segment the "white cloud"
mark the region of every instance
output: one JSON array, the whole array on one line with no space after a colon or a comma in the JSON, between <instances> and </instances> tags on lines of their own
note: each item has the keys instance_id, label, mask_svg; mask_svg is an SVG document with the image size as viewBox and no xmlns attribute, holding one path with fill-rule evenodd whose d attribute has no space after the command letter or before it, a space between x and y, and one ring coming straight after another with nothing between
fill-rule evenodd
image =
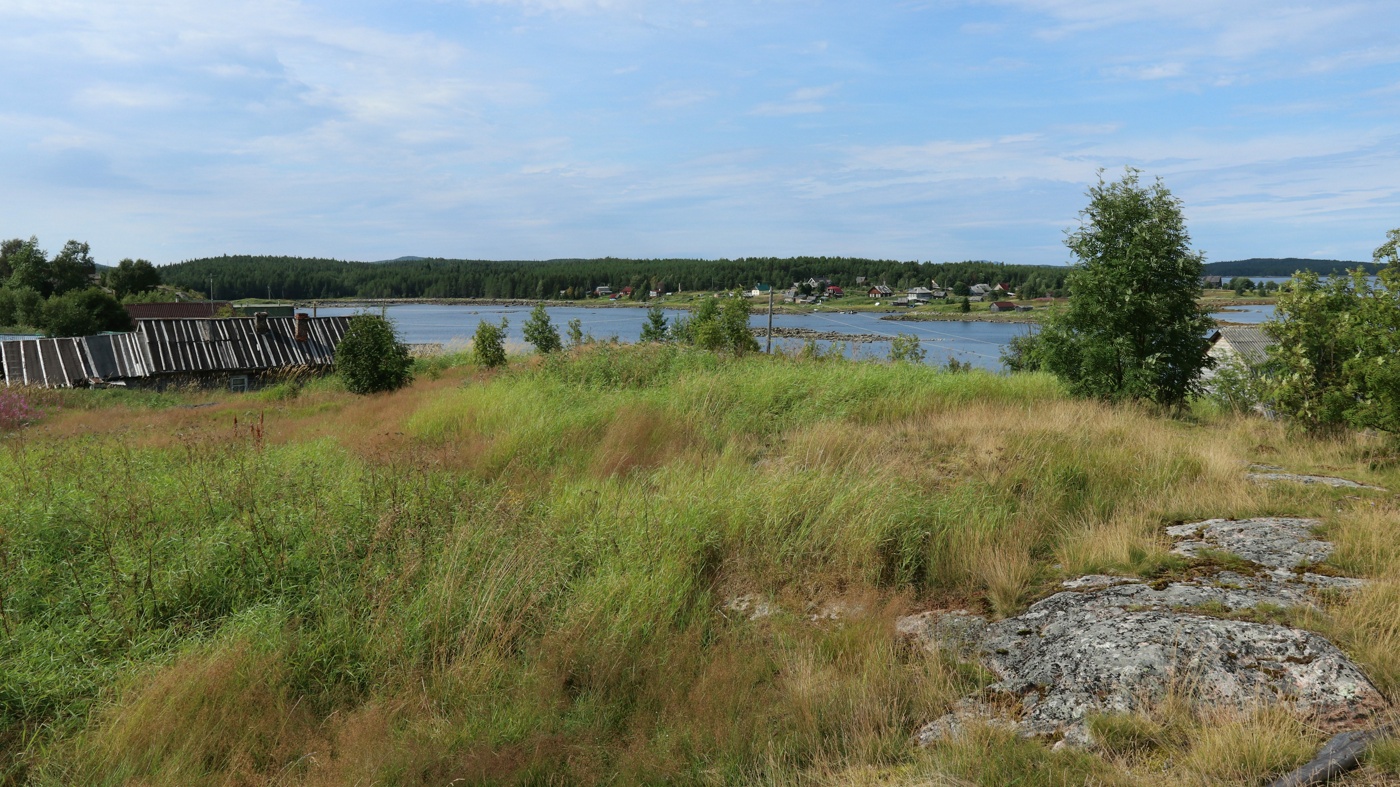
<instances>
[{"instance_id":1,"label":"white cloud","mask_svg":"<svg viewBox=\"0 0 1400 787\"><path fill-rule=\"evenodd\" d=\"M800 88L789 93L785 100L778 102L766 102L758 105L750 111L751 115L763 117L781 117L825 112L826 107L821 100L834 92L840 85L828 85L824 86Z\"/></svg>"}]
</instances>

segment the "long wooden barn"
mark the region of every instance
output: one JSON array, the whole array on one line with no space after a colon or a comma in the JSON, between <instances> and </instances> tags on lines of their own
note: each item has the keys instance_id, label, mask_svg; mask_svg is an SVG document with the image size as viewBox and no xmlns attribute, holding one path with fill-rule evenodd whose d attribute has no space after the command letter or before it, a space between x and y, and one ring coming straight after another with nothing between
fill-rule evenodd
<instances>
[{"instance_id":1,"label":"long wooden barn","mask_svg":"<svg viewBox=\"0 0 1400 787\"><path fill-rule=\"evenodd\" d=\"M15 340L0 342L0 369L6 386L26 385L50 388L105 385L123 385L135 387L163 387L173 382L229 384L236 388L252 386L267 375L298 370L327 371L334 363L335 351L348 326L350 317L311 317L301 314L291 317L138 320L134 332L69 338Z\"/></svg>"}]
</instances>

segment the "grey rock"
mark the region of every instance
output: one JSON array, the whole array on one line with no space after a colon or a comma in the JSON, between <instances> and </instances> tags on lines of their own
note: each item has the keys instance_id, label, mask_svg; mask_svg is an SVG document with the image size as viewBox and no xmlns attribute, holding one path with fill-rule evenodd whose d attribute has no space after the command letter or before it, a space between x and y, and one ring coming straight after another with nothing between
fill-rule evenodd
<instances>
[{"instance_id":1,"label":"grey rock","mask_svg":"<svg viewBox=\"0 0 1400 787\"><path fill-rule=\"evenodd\" d=\"M1180 542L1172 551L1187 556L1196 556L1204 549L1213 549L1231 553L1259 565L1285 569L1323 562L1334 551L1331 543L1314 538L1313 530L1322 523L1314 519L1278 517L1264 517L1244 520L1215 519L1168 528L1167 534L1174 537L1192 539Z\"/></svg>"},{"instance_id":2,"label":"grey rock","mask_svg":"<svg viewBox=\"0 0 1400 787\"><path fill-rule=\"evenodd\" d=\"M988 624L985 618L965 610L956 610L947 612L926 612L900 618L896 623L897 632L930 652L942 652L964 661L977 657L982 639L986 636Z\"/></svg>"},{"instance_id":3,"label":"grey rock","mask_svg":"<svg viewBox=\"0 0 1400 787\"><path fill-rule=\"evenodd\" d=\"M1387 708L1387 701L1351 660L1326 639L1307 630L1217 616L1271 605L1278 607L1314 606L1318 589L1352 590L1362 581L1297 570L1330 556L1332 545L1315 537L1316 519L1270 517L1245 520L1216 519L1168 528L1168 535L1181 540L1174 551L1192 557L1207 549L1228 551L1251 566L1155 586L1121 577L1091 575L1061 583L1067 589L1037 603L1020 615L991 624L965 611L916 615L900 620L900 631L929 645L977 659L1000 679L920 731L917 737L924 744L958 734L977 718L1012 724L1023 735L1058 737L1064 745L1083 746L1089 739L1084 717L1094 711L1123 712L1147 709L1171 691L1182 692L1211 707L1245 708L1262 703L1283 703L1310 717L1322 729L1332 731L1357 727Z\"/></svg>"},{"instance_id":4,"label":"grey rock","mask_svg":"<svg viewBox=\"0 0 1400 787\"><path fill-rule=\"evenodd\" d=\"M1212 707L1245 707L1258 702L1283 701L1314 717L1319 725L1334 730L1363 721L1386 706L1384 698L1348 658L1320 635L1297 629L1124 604L1128 599L1153 599L1151 588L1129 585L1088 593L1061 592L1032 606L1025 614L993 624L982 644L982 662L1002 679L993 687L1021 696L1021 730L1051 736L1082 720L1091 711L1130 711L1147 707L1173 689L1186 692ZM1116 592L1117 598L1101 597Z\"/></svg>"},{"instance_id":5,"label":"grey rock","mask_svg":"<svg viewBox=\"0 0 1400 787\"><path fill-rule=\"evenodd\" d=\"M779 606L756 595L747 594L729 599L723 606L724 611L736 613L745 617L752 622L781 612L782 610Z\"/></svg>"},{"instance_id":6,"label":"grey rock","mask_svg":"<svg viewBox=\"0 0 1400 787\"><path fill-rule=\"evenodd\" d=\"M1061 586L1066 589L1075 590L1091 590L1120 584L1131 583L1136 581L1132 578L1107 575L1088 575L1079 578L1062 582Z\"/></svg>"},{"instance_id":7,"label":"grey rock","mask_svg":"<svg viewBox=\"0 0 1400 787\"><path fill-rule=\"evenodd\" d=\"M1351 488L1381 491L1387 491L1382 487L1371 485L1363 484L1346 479L1335 477L1277 472L1255 472L1246 474L1247 479L1256 483L1291 482L1309 485L1324 485L1336 488Z\"/></svg>"}]
</instances>

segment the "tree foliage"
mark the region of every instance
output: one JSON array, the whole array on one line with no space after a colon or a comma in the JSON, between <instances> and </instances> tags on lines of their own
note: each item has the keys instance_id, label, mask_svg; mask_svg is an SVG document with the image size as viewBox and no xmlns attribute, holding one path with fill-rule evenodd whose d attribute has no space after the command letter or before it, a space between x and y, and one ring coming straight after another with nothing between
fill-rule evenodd
<instances>
[{"instance_id":1,"label":"tree foliage","mask_svg":"<svg viewBox=\"0 0 1400 787\"><path fill-rule=\"evenodd\" d=\"M106 331L131 331L134 327L131 318L123 306L112 296L100 288L91 287L80 290L72 290L53 297L44 302L39 312L38 326L50 337L91 335Z\"/></svg>"},{"instance_id":2,"label":"tree foliage","mask_svg":"<svg viewBox=\"0 0 1400 787\"><path fill-rule=\"evenodd\" d=\"M560 335L548 314L544 304L538 304L532 311L523 328L525 339L534 346L539 353L547 354L562 350L562 343Z\"/></svg>"},{"instance_id":3,"label":"tree foliage","mask_svg":"<svg viewBox=\"0 0 1400 787\"><path fill-rule=\"evenodd\" d=\"M641 330L640 341L645 342L665 342L668 337L668 324L662 308L658 305L648 310L647 319Z\"/></svg>"},{"instance_id":4,"label":"tree foliage","mask_svg":"<svg viewBox=\"0 0 1400 787\"><path fill-rule=\"evenodd\" d=\"M1206 333L1214 323L1197 308L1203 265L1202 255L1192 250L1180 203L1159 180L1149 185L1140 184L1138 171L1130 168L1118 181L1106 182L1100 172L1099 183L1088 190L1089 204L1080 214L1081 226L1067 235L1066 244L1076 258L1068 277L1071 296L1067 309L1050 315L1039 334L1038 351L1044 367L1066 381L1075 394L1115 400L1142 399L1177 407L1200 388L1200 373L1208 365Z\"/></svg>"},{"instance_id":5,"label":"tree foliage","mask_svg":"<svg viewBox=\"0 0 1400 787\"><path fill-rule=\"evenodd\" d=\"M891 346L889 356L890 360L894 362L921 363L926 359L926 352L923 348L917 335L900 333L891 340Z\"/></svg>"},{"instance_id":6,"label":"tree foliage","mask_svg":"<svg viewBox=\"0 0 1400 787\"><path fill-rule=\"evenodd\" d=\"M1400 269L1395 266L1396 245L1400 240L1400 230L1391 230L1387 242L1375 251L1375 261L1386 264L1372 283L1362 268L1324 282L1311 271L1297 274L1279 296L1273 320L1263 326L1275 343L1270 352L1272 386L1268 397L1277 411L1317 431L1348 426L1400 433Z\"/></svg>"},{"instance_id":7,"label":"tree foliage","mask_svg":"<svg viewBox=\"0 0 1400 787\"><path fill-rule=\"evenodd\" d=\"M107 282L119 299L148 292L161 285L161 277L156 268L147 260L126 258L120 261L116 267L107 273Z\"/></svg>"},{"instance_id":8,"label":"tree foliage","mask_svg":"<svg viewBox=\"0 0 1400 787\"><path fill-rule=\"evenodd\" d=\"M938 263L837 257L751 258L708 260L682 259L562 259L543 261L496 261L444 259L418 259L376 263L275 256L228 256L190 260L161 268L163 283L204 292L212 275L222 296L233 299L273 297L298 299L348 297L445 297L521 299L583 299L603 284L618 290L631 285L635 298L643 298L652 289L664 292L720 291L751 287L756 282L772 282L781 289L787 284L825 278L842 287L855 287L857 276L899 288L930 286L935 279L943 287L1005 282L1034 296L1063 290L1066 268L971 261Z\"/></svg>"},{"instance_id":9,"label":"tree foliage","mask_svg":"<svg viewBox=\"0 0 1400 787\"><path fill-rule=\"evenodd\" d=\"M473 338L473 352L476 363L487 368L494 368L504 365L507 360L504 344L508 321L504 316L499 324L482 320L478 325Z\"/></svg>"},{"instance_id":10,"label":"tree foliage","mask_svg":"<svg viewBox=\"0 0 1400 787\"><path fill-rule=\"evenodd\" d=\"M349 391L360 395L396 390L412 381L412 360L407 346L400 340L392 323L379 315L361 314L351 318L345 334L336 349L335 368Z\"/></svg>"}]
</instances>

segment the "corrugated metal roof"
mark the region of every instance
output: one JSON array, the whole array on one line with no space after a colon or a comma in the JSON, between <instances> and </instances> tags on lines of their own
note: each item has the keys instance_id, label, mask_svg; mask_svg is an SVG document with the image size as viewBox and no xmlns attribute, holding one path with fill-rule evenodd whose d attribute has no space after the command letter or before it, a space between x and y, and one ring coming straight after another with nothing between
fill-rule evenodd
<instances>
[{"instance_id":1,"label":"corrugated metal roof","mask_svg":"<svg viewBox=\"0 0 1400 787\"><path fill-rule=\"evenodd\" d=\"M201 319L214 318L218 310L224 308L231 308L231 303L224 301L196 301L192 302L160 302L127 304L125 307L131 317L136 320L157 319Z\"/></svg>"},{"instance_id":2,"label":"corrugated metal roof","mask_svg":"<svg viewBox=\"0 0 1400 787\"><path fill-rule=\"evenodd\" d=\"M1268 348L1276 343L1258 326L1222 326L1216 329L1216 333L1212 338L1215 343L1223 342L1225 346L1240 356L1247 365L1254 366L1265 363L1268 358Z\"/></svg>"},{"instance_id":3,"label":"corrugated metal roof","mask_svg":"<svg viewBox=\"0 0 1400 787\"><path fill-rule=\"evenodd\" d=\"M334 353L348 326L350 317L305 318L306 341L295 340L296 318L267 318L267 332L258 334L255 319L240 318L173 320L142 320L134 332L74 338L0 341L0 366L5 384L65 387L99 381L142 378L161 374L236 373L288 368L328 366L334 363Z\"/></svg>"},{"instance_id":4,"label":"corrugated metal roof","mask_svg":"<svg viewBox=\"0 0 1400 787\"><path fill-rule=\"evenodd\" d=\"M4 380L7 385L31 385L43 387L68 387L86 382L89 378L80 337L47 339L13 340L0 343L0 368L4 373Z\"/></svg>"}]
</instances>

